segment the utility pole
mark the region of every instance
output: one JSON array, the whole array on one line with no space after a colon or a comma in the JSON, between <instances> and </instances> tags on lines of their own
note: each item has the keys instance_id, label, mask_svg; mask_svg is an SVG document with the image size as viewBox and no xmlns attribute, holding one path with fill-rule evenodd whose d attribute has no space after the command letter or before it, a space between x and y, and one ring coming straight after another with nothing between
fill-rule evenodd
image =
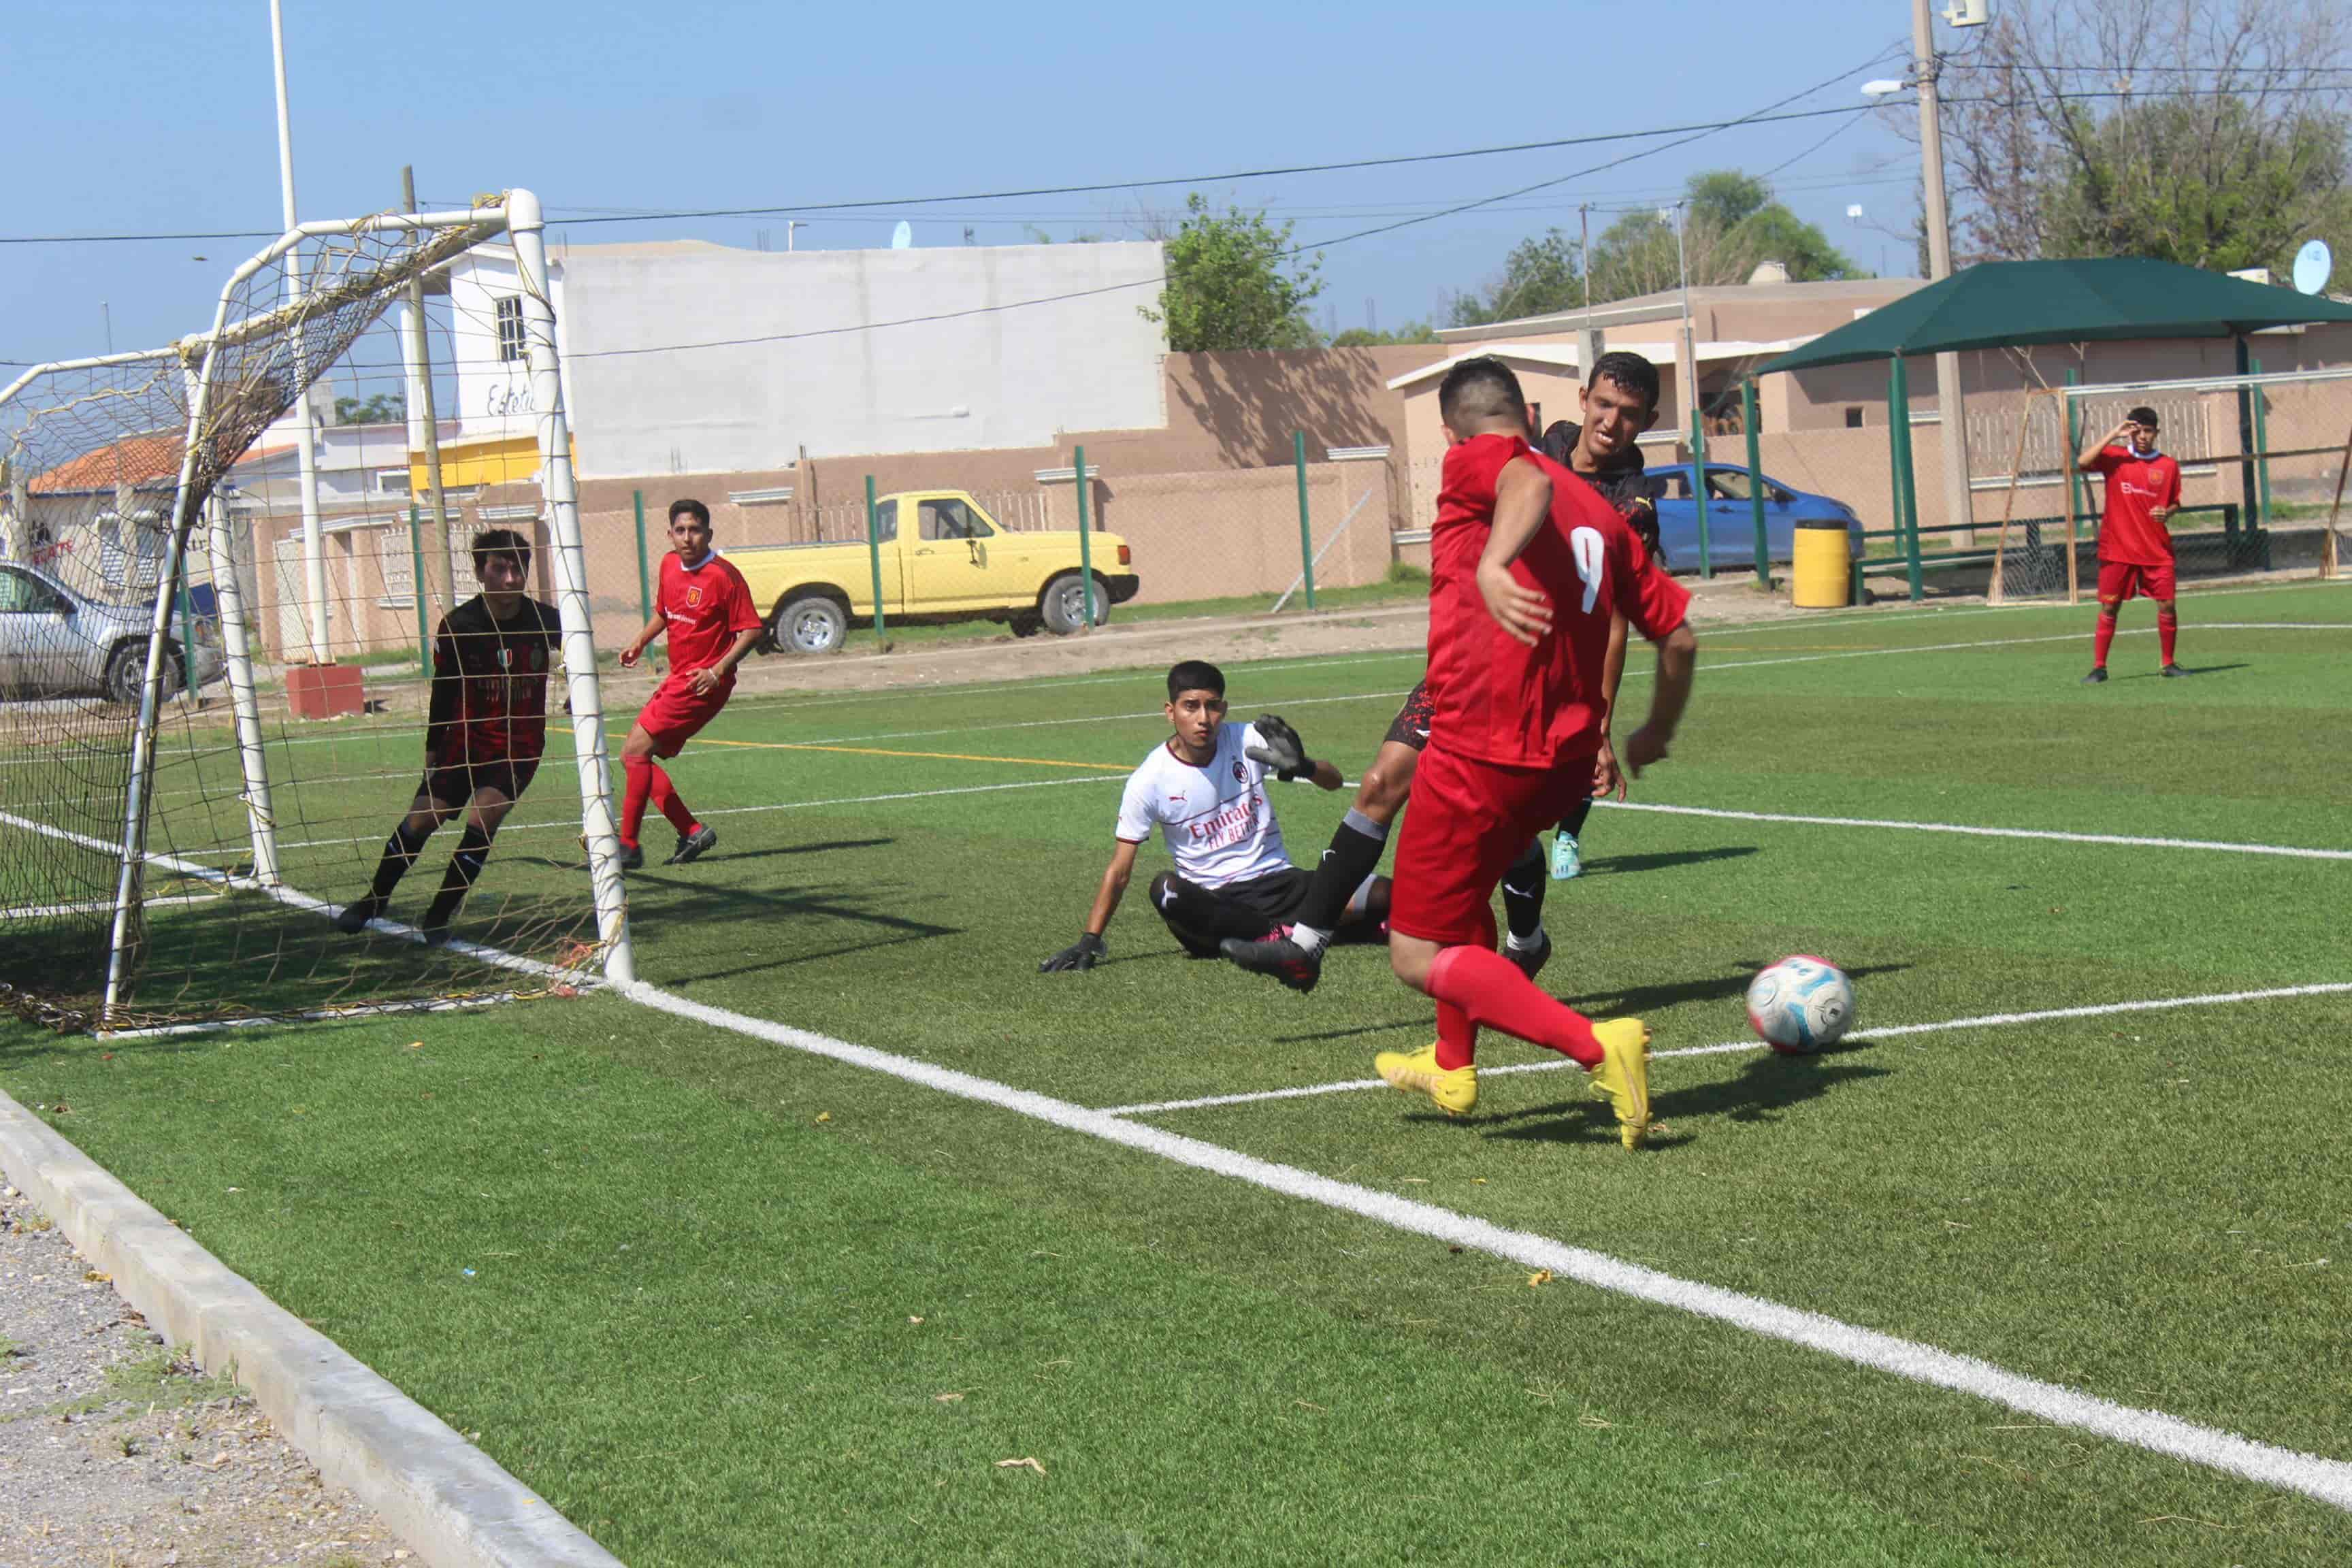
<instances>
[{"instance_id":1,"label":"utility pole","mask_svg":"<svg viewBox=\"0 0 2352 1568\"><path fill-rule=\"evenodd\" d=\"M309 600L310 661L314 665L331 664L326 575L318 496L315 415L310 398L310 369L300 351L306 334L298 314L295 334L298 379L302 384L297 402L298 426L299 492L301 513L306 595ZM289 232L298 223L282 19L281 0L270 0L283 222ZM304 291L304 259L299 244L287 252L287 297L289 307L298 306Z\"/></svg>"},{"instance_id":2,"label":"utility pole","mask_svg":"<svg viewBox=\"0 0 2352 1568\"><path fill-rule=\"evenodd\" d=\"M1950 237L1940 125L1938 79L1941 69L1935 52L1929 0L1912 0L1914 73L1919 105L1925 218L1931 284L1951 276ZM1973 516L1965 411L1958 353L1947 351L1936 356L1938 414L1941 426L1947 521L1953 529L1949 542L1956 548L1973 548Z\"/></svg>"},{"instance_id":3,"label":"utility pole","mask_svg":"<svg viewBox=\"0 0 2352 1568\"><path fill-rule=\"evenodd\" d=\"M422 447L425 459L429 502L425 581L419 585L444 616L455 606L448 520L437 431L437 416L426 326L423 276L414 274L409 280L407 333L410 365L409 396L413 408L421 408ZM403 165L401 192L405 211L418 212L412 166ZM413 412L407 426L413 436L419 426ZM413 437L408 445L412 452L417 447Z\"/></svg>"}]
</instances>

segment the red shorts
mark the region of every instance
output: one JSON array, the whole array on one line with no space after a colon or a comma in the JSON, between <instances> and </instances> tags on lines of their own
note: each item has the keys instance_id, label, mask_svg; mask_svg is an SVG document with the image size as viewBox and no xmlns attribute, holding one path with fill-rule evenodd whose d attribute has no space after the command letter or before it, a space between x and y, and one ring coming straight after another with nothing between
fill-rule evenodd
<instances>
[{"instance_id":1,"label":"red shorts","mask_svg":"<svg viewBox=\"0 0 2352 1568\"><path fill-rule=\"evenodd\" d=\"M2171 563L2150 565L2100 562L2097 596L2102 603L2116 604L2135 596L2145 596L2159 602L2171 602L2176 596L2175 566Z\"/></svg>"},{"instance_id":2,"label":"red shorts","mask_svg":"<svg viewBox=\"0 0 2352 1568\"><path fill-rule=\"evenodd\" d=\"M636 722L655 740L655 754L664 757L675 756L683 744L719 712L730 696L735 683L731 678L720 683L706 695L695 693L683 675L674 672L666 678L638 715Z\"/></svg>"},{"instance_id":3,"label":"red shorts","mask_svg":"<svg viewBox=\"0 0 2352 1568\"><path fill-rule=\"evenodd\" d=\"M1391 931L1445 945L1493 945L1496 935L1490 900L1504 873L1538 831L1556 823L1591 791L1593 758L1571 758L1550 769L1508 767L1459 757L1434 742L1423 751L1395 858L1389 923Z\"/></svg>"}]
</instances>

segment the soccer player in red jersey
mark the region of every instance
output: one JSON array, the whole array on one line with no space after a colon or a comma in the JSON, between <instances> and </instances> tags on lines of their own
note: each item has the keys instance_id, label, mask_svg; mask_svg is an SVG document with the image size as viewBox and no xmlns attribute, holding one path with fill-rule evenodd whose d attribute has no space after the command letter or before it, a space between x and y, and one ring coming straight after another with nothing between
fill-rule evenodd
<instances>
[{"instance_id":1,"label":"soccer player in red jersey","mask_svg":"<svg viewBox=\"0 0 2352 1568\"><path fill-rule=\"evenodd\" d=\"M1323 953L1349 897L1378 866L1391 826L1407 802L1420 755L1429 738L1433 702L1426 677L1408 696L1359 784L1356 797L1317 866L1315 885L1289 931L1254 942L1229 940L1221 946L1225 958L1247 971L1272 975L1295 991L1308 992L1318 983ZM1642 486L1643 460L1634 442L1656 422L1659 380L1655 365L1637 353L1616 350L1597 358L1581 395L1582 426L1562 420L1545 433L1538 449L1593 488L1623 515L1654 563L1659 561L1655 509ZM1554 946L1542 922L1545 893L1543 846L1533 839L1500 880L1507 932L1502 951L1533 980L1547 963ZM1602 677L1603 714L1593 788L1558 826L1551 872L1555 879L1571 879L1581 869L1579 838L1594 798L1627 793L1612 752L1607 717L1620 685L1627 637L1622 616L1612 616Z\"/></svg>"},{"instance_id":2,"label":"soccer player in red jersey","mask_svg":"<svg viewBox=\"0 0 2352 1568\"><path fill-rule=\"evenodd\" d=\"M1438 1040L1416 1053L1381 1053L1375 1068L1392 1086L1426 1095L1450 1115L1475 1105L1475 1030L1485 1025L1561 1052L1586 1068L1615 1112L1624 1147L1637 1148L1648 1134L1647 1029L1635 1018L1594 1024L1543 993L1496 948L1490 899L1498 879L1537 830L1557 821L1593 787L1605 707L1601 682L1612 614L1660 649L1648 721L1628 739L1622 762L1633 775L1664 758L1693 686L1696 643L1685 621L1689 594L1652 566L1622 514L1591 488L1528 447L1526 405L1515 375L1498 360L1483 356L1454 366L1440 387L1440 415L1449 438L1433 535L1429 681L1435 707L1397 856L1390 915L1391 967L1400 979L1437 1002Z\"/></svg>"},{"instance_id":3,"label":"soccer player in red jersey","mask_svg":"<svg viewBox=\"0 0 2352 1568\"><path fill-rule=\"evenodd\" d=\"M531 545L511 530L495 529L475 537L472 562L483 591L444 616L435 637L424 776L408 813L388 839L368 894L342 908L334 919L339 930L354 934L382 915L394 889L436 828L470 804L465 832L419 928L428 942L444 942L457 911L483 868L498 829L535 773L544 748L547 679L562 637L556 608L526 595Z\"/></svg>"},{"instance_id":4,"label":"soccer player in red jersey","mask_svg":"<svg viewBox=\"0 0 2352 1568\"><path fill-rule=\"evenodd\" d=\"M2175 555L2166 520L2180 502L2180 471L2177 460L2158 449L2158 416L2152 406L2136 406L2115 429L2084 447L2075 459L2078 469L2105 478L2105 503L2098 543L2100 613L2095 636L2095 665L2082 684L2105 682L2107 657L2123 602L2141 595L2156 602L2163 677L2179 678L2188 674L2175 661L2177 632Z\"/></svg>"},{"instance_id":5,"label":"soccer player in red jersey","mask_svg":"<svg viewBox=\"0 0 2352 1568\"><path fill-rule=\"evenodd\" d=\"M636 719L621 752L625 784L620 836L623 868L635 870L645 863L639 835L648 799L659 809L679 836L667 864L688 864L717 844L716 830L697 821L656 759L672 757L724 707L734 688L734 670L762 633L763 620L739 570L714 552L709 510L698 500L679 499L668 510L668 533L674 550L662 560L653 617L618 658L625 668L635 668L646 647L668 631L669 671Z\"/></svg>"}]
</instances>

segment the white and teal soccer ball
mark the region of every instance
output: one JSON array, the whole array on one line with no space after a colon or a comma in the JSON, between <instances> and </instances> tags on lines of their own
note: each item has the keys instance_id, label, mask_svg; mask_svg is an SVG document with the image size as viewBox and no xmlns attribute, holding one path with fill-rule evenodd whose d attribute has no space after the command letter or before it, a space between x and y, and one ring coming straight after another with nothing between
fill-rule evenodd
<instances>
[{"instance_id":1,"label":"white and teal soccer ball","mask_svg":"<svg viewBox=\"0 0 2352 1568\"><path fill-rule=\"evenodd\" d=\"M1852 982L1844 973L1826 961L1805 954L1782 959L1760 971L1749 984L1745 998L1751 1028L1777 1052L1790 1055L1811 1054L1836 1042L1853 1022L1855 1003Z\"/></svg>"}]
</instances>

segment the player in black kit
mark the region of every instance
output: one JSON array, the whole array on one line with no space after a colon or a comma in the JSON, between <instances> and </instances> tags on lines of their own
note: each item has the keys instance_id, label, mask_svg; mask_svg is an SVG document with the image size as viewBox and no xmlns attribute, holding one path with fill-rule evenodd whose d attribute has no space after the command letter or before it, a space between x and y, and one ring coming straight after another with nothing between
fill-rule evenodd
<instances>
[{"instance_id":1,"label":"player in black kit","mask_svg":"<svg viewBox=\"0 0 2352 1568\"><path fill-rule=\"evenodd\" d=\"M483 591L445 616L436 634L424 775L409 811L387 841L369 893L341 909L334 921L344 932L356 933L383 913L394 889L436 829L470 805L463 835L419 929L429 942L445 942L458 908L482 870L499 826L532 780L545 745L547 681L561 642L557 609L525 594L531 554L530 542L514 531L496 528L475 537L472 562Z\"/></svg>"}]
</instances>

